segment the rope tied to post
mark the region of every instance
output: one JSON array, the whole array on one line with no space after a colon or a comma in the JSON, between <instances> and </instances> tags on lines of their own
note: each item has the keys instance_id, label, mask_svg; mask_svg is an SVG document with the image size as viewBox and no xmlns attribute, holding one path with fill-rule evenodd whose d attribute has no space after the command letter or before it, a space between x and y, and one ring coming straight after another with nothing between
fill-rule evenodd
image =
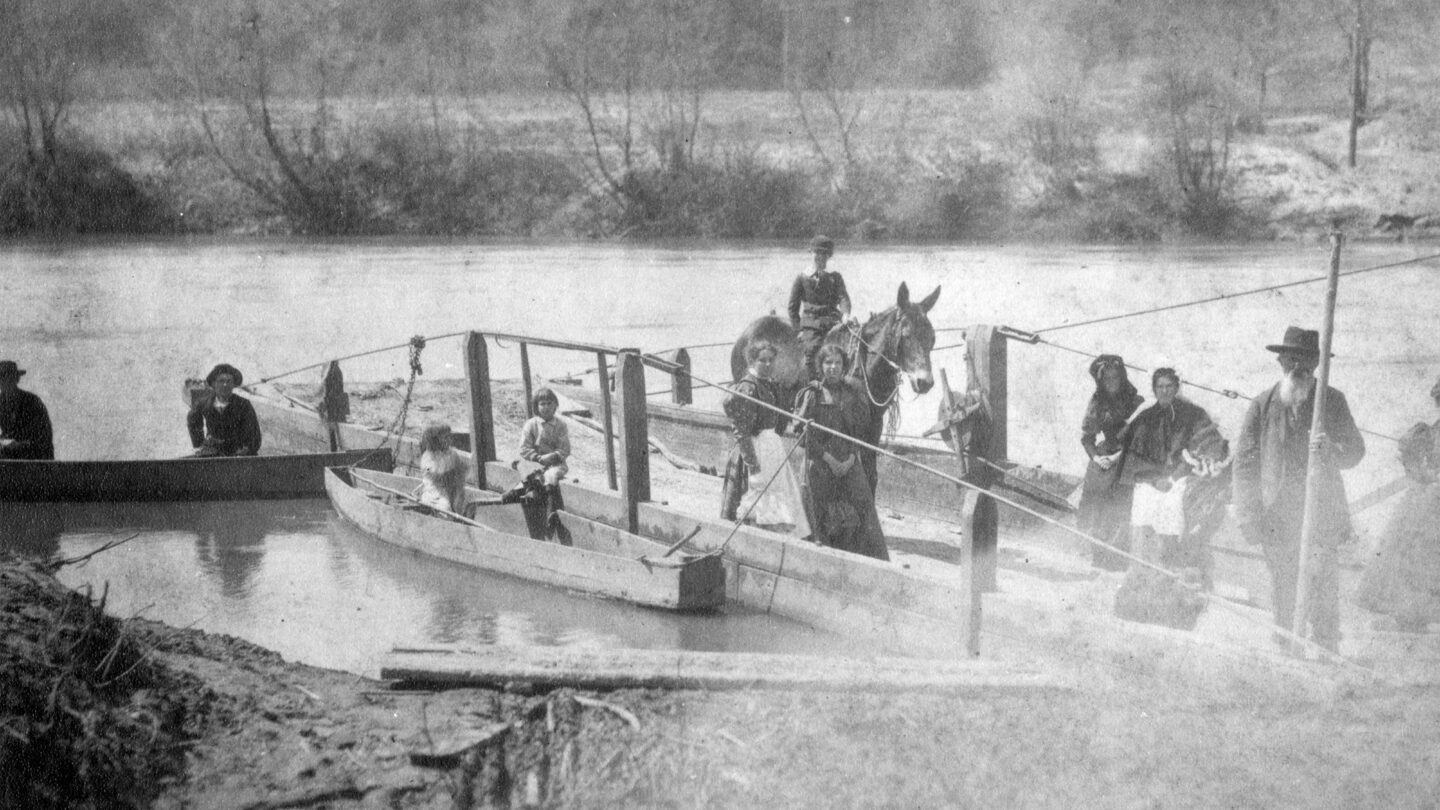
<instances>
[{"instance_id":1,"label":"rope tied to post","mask_svg":"<svg viewBox=\"0 0 1440 810\"><path fill-rule=\"evenodd\" d=\"M393 435L396 446L396 457L398 461L401 442L403 438L417 377L423 374L423 367L421 363L421 355L427 344L426 337L415 334L408 343L409 353L408 357L410 372L404 396L396 418L379 446L383 447Z\"/></svg>"}]
</instances>

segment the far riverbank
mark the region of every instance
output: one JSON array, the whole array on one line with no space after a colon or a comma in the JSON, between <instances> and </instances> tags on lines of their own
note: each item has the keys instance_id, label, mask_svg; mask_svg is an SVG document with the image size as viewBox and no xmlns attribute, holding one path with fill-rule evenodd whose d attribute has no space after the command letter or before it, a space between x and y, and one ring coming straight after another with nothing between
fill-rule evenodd
<instances>
[{"instance_id":1,"label":"far riverbank","mask_svg":"<svg viewBox=\"0 0 1440 810\"><path fill-rule=\"evenodd\" d=\"M108 102L78 107L55 170L6 187L48 199L42 215L19 204L0 206L0 233L173 233L239 235L383 235L796 241L822 231L848 241L985 244L1055 242L1098 244L1315 240L1337 223L1354 238L1426 238L1440 229L1440 181L1428 139L1402 107L1370 117L1362 131L1357 169L1344 166L1348 120L1330 111L1293 112L1224 142L1224 171L1203 205L1177 187L1165 136L1123 113L1129 100L1107 99L1112 122L1089 133L1086 149L1060 166L1038 160L1021 136L1024 116L989 89L875 92L852 159L841 166L820 159L799 139L790 98L781 92L715 92L708 95L702 143L683 166L657 167L641 159L611 186L597 181L595 158L581 120L558 94L505 94L447 101L440 119L430 118L431 103L421 98L335 100L330 123L347 134L304 162L314 174L287 192L264 154L219 150L182 110L150 102ZM310 127L304 103L276 105L281 129Z\"/></svg>"}]
</instances>

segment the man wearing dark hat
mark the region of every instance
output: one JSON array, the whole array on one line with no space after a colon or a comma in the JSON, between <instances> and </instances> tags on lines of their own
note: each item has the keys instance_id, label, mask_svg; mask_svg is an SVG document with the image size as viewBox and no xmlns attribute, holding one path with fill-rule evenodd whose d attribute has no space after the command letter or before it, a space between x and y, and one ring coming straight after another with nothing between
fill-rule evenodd
<instances>
[{"instance_id":1,"label":"man wearing dark hat","mask_svg":"<svg viewBox=\"0 0 1440 810\"><path fill-rule=\"evenodd\" d=\"M46 407L37 395L19 388L20 377L27 373L11 360L0 360L0 458L9 459L52 460L54 456L52 427Z\"/></svg>"},{"instance_id":2,"label":"man wearing dark hat","mask_svg":"<svg viewBox=\"0 0 1440 810\"><path fill-rule=\"evenodd\" d=\"M806 366L811 379L817 379L819 375L814 367L814 357L829 331L851 312L851 304L843 277L839 273L827 271L827 264L834 251L833 239L819 234L811 240L810 246L814 259L811 272L797 276L792 286L788 307L789 318L804 348Z\"/></svg>"},{"instance_id":3,"label":"man wearing dark hat","mask_svg":"<svg viewBox=\"0 0 1440 810\"><path fill-rule=\"evenodd\" d=\"M1313 373L1319 362L1319 333L1289 326L1282 342L1265 347L1278 355L1281 381L1252 400L1237 441L1233 468L1233 502L1239 527L1247 541L1262 547L1272 577L1274 613L1277 624L1291 629L1300 567L1299 550L1304 514L1307 468L1312 443L1319 451L1318 479L1321 490L1312 551L1307 622L1310 637L1333 652L1339 640L1338 566L1337 547L1353 533L1340 470L1352 468L1363 459L1366 447L1342 393L1327 386L1323 434L1310 437L1316 381Z\"/></svg>"},{"instance_id":4,"label":"man wearing dark hat","mask_svg":"<svg viewBox=\"0 0 1440 810\"><path fill-rule=\"evenodd\" d=\"M257 455L261 445L261 435L256 414L249 401L233 392L244 382L240 371L232 365L220 363L206 376L206 383L211 389L211 394L200 397L187 415L187 426L196 456L244 456Z\"/></svg>"}]
</instances>

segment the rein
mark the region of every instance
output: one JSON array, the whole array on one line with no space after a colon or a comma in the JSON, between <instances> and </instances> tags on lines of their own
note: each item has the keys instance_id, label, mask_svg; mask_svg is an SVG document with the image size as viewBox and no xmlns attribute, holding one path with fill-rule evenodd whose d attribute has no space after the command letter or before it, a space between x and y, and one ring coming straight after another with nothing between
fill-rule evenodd
<instances>
[{"instance_id":1,"label":"rein","mask_svg":"<svg viewBox=\"0 0 1440 810\"><path fill-rule=\"evenodd\" d=\"M875 396L868 363L862 362L861 352L856 351L856 368L863 383L868 398L872 405L878 408L889 408L898 398L900 388L898 378L895 382L890 393L882 400ZM878 348L864 338L862 328L850 325L847 328L853 340L870 351L874 356L888 364L898 376L905 373L896 361L892 360L883 349ZM891 338L888 334L888 325L886 344L898 344L898 332ZM891 321L898 321L903 312L895 307Z\"/></svg>"}]
</instances>

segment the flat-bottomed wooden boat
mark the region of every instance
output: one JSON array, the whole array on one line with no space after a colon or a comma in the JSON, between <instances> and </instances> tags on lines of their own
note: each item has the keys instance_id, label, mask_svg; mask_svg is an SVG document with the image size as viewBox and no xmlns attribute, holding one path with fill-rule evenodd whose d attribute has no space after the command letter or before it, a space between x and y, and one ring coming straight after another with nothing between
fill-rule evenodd
<instances>
[{"instance_id":1,"label":"flat-bottomed wooden boat","mask_svg":"<svg viewBox=\"0 0 1440 810\"><path fill-rule=\"evenodd\" d=\"M339 515L386 543L479 569L497 572L537 582L651 607L686 611L716 608L725 603L725 569L719 556L665 555L665 545L574 514L559 512L560 520L570 535L566 543L532 539L520 504L501 504L497 494L469 488L471 503L480 503L468 523L436 513L396 494L414 492L421 480L407 476L334 468L326 471L326 489Z\"/></svg>"}]
</instances>

